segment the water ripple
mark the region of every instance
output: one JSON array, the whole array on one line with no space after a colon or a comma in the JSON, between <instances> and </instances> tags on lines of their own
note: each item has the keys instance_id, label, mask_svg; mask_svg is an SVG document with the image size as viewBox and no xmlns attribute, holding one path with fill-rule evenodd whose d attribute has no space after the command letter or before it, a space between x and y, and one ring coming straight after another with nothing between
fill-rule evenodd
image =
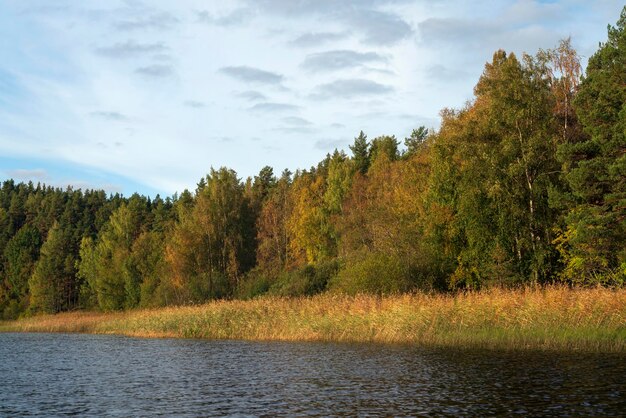
<instances>
[{"instance_id":1,"label":"water ripple","mask_svg":"<svg viewBox=\"0 0 626 418\"><path fill-rule=\"evenodd\" d=\"M622 416L626 410L626 358L622 355L598 355L569 353L507 352L472 350L430 350L399 346L356 344L243 342L238 341L152 340L110 336L51 334L0 334L0 416L48 416L52 415L101 416L408 416L428 415L469 416L509 415L534 416Z\"/></svg>"}]
</instances>

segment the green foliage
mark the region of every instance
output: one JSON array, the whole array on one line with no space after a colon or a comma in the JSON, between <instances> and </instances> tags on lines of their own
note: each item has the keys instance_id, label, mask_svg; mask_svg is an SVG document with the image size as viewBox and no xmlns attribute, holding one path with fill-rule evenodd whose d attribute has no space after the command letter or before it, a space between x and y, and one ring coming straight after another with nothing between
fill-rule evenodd
<instances>
[{"instance_id":1,"label":"green foliage","mask_svg":"<svg viewBox=\"0 0 626 418\"><path fill-rule=\"evenodd\" d=\"M565 218L566 224L556 242L566 266L561 278L577 283L612 282L624 282L623 265L626 261L626 35L626 6L615 27L608 27L608 41L589 59L587 71L574 101L575 110L583 126L585 135L562 144L558 151L569 193L562 199L567 210Z\"/></svg>"},{"instance_id":2,"label":"green foliage","mask_svg":"<svg viewBox=\"0 0 626 418\"><path fill-rule=\"evenodd\" d=\"M310 264L314 264L336 255L336 241L335 232L330 218L330 214L325 205L324 198L327 187L325 179L321 176L317 176L312 173L305 173L295 179L292 185L290 196L293 203L292 210L287 221L287 229L292 259L303 259Z\"/></svg>"},{"instance_id":3,"label":"green foliage","mask_svg":"<svg viewBox=\"0 0 626 418\"><path fill-rule=\"evenodd\" d=\"M240 283L235 292L235 298L247 300L263 295L268 292L272 284L272 281L266 274L259 270L251 270Z\"/></svg>"},{"instance_id":4,"label":"green foliage","mask_svg":"<svg viewBox=\"0 0 626 418\"><path fill-rule=\"evenodd\" d=\"M1 314L0 318L6 320L14 320L19 318L22 313L27 309L27 305L22 304L15 299L10 299L0 314Z\"/></svg>"},{"instance_id":5,"label":"green foliage","mask_svg":"<svg viewBox=\"0 0 626 418\"><path fill-rule=\"evenodd\" d=\"M425 126L421 126L418 128L413 130L409 138L405 138L404 143L407 149L404 156L409 157L416 154L425 144L429 133L429 130Z\"/></svg>"},{"instance_id":6,"label":"green foliage","mask_svg":"<svg viewBox=\"0 0 626 418\"><path fill-rule=\"evenodd\" d=\"M413 286L408 267L399 258L383 253L369 253L356 260L352 260L345 265L339 272L335 279L331 281L330 288L335 291L350 294L368 293L384 295L385 294L396 294L410 290Z\"/></svg>"},{"instance_id":7,"label":"green foliage","mask_svg":"<svg viewBox=\"0 0 626 418\"><path fill-rule=\"evenodd\" d=\"M167 265L163 257L165 248L164 237L162 233L150 231L142 233L134 242L131 251L130 265L133 266L136 276L141 278L139 289L139 295L134 296L139 300L139 305L143 307L164 306L168 304L168 300L169 292L167 288Z\"/></svg>"},{"instance_id":8,"label":"green foliage","mask_svg":"<svg viewBox=\"0 0 626 418\"><path fill-rule=\"evenodd\" d=\"M55 313L68 308L69 301L67 299L69 283L73 273L73 266L69 257L64 255L65 249L67 242L64 238L62 229L56 222L48 233L46 240L42 246L40 256L29 282L30 294L30 309L32 312Z\"/></svg>"},{"instance_id":9,"label":"green foliage","mask_svg":"<svg viewBox=\"0 0 626 418\"><path fill-rule=\"evenodd\" d=\"M343 202L351 186L353 173L353 163L347 157L345 153L335 150L329 161L327 178L326 179L326 188L323 199L325 207L328 213L333 214L341 214L343 209Z\"/></svg>"},{"instance_id":10,"label":"green foliage","mask_svg":"<svg viewBox=\"0 0 626 418\"><path fill-rule=\"evenodd\" d=\"M104 227L95 243L90 240L83 240L80 251L81 261L78 267L79 276L85 280L91 291L95 293L98 307L103 310L117 310L137 306L139 302L141 277L132 259L132 245L140 234L145 211L145 207L137 200L131 200L128 205L123 204L112 214L108 224ZM85 296L90 291L84 291Z\"/></svg>"},{"instance_id":11,"label":"green foliage","mask_svg":"<svg viewBox=\"0 0 626 418\"><path fill-rule=\"evenodd\" d=\"M398 147L399 141L393 136L382 136L374 139L371 144L370 149L370 161L373 162L379 158L383 155L390 161L394 161L398 159L400 155Z\"/></svg>"},{"instance_id":12,"label":"green foliage","mask_svg":"<svg viewBox=\"0 0 626 418\"><path fill-rule=\"evenodd\" d=\"M4 253L5 265L4 269L5 275L6 287L12 299L20 300L25 297L28 291L28 280L32 274L35 263L39 256L39 252L41 245L41 235L37 229L29 225L25 225L10 239L5 248Z\"/></svg>"},{"instance_id":13,"label":"green foliage","mask_svg":"<svg viewBox=\"0 0 626 418\"><path fill-rule=\"evenodd\" d=\"M430 198L433 206L442 206L450 215L438 229L448 229L439 244L448 248L447 252L456 258L457 267L449 285L474 288L493 279L493 274L506 266L506 275L529 277L532 282L551 281L556 253L551 245L553 224L559 216L548 205L548 191L558 183L558 166L554 150L555 139L560 134L552 113L554 106L549 65L542 57L525 56L521 63L514 55L499 51L494 54L493 61L485 66L485 70L475 89L476 100L461 112L444 112L442 128L435 140L432 183Z\"/></svg>"},{"instance_id":14,"label":"green foliage","mask_svg":"<svg viewBox=\"0 0 626 418\"><path fill-rule=\"evenodd\" d=\"M327 289L328 284L335 276L339 269L340 265L338 260L331 260L314 265L309 264L294 270L282 272L279 276L277 280L268 291L272 294L283 296L311 296L322 292Z\"/></svg>"},{"instance_id":15,"label":"green foliage","mask_svg":"<svg viewBox=\"0 0 626 418\"><path fill-rule=\"evenodd\" d=\"M289 198L289 191L291 183L291 173L285 172L278 181L276 185L268 195L264 201L259 211L255 226L257 246L256 251L256 257L257 265L260 270L269 274L276 274L287 266L289 255L289 238L287 228L287 224L293 205Z\"/></svg>"},{"instance_id":16,"label":"green foliage","mask_svg":"<svg viewBox=\"0 0 626 418\"><path fill-rule=\"evenodd\" d=\"M357 170L363 174L367 173L370 163L370 146L366 136L361 130L359 134L354 140L354 144L349 147L353 154L353 158L354 164Z\"/></svg>"},{"instance_id":17,"label":"green foliage","mask_svg":"<svg viewBox=\"0 0 626 418\"><path fill-rule=\"evenodd\" d=\"M175 291L175 297L178 303L189 302L198 302L211 298L219 298L230 294L237 286L243 274L252 267L248 260L253 260L254 249L246 244L247 215L250 203L244 194L244 189L235 172L224 167L219 170L214 170L206 177L205 186L199 190L193 202L179 207L178 219L167 241L165 255L171 274L170 280Z\"/></svg>"}]
</instances>

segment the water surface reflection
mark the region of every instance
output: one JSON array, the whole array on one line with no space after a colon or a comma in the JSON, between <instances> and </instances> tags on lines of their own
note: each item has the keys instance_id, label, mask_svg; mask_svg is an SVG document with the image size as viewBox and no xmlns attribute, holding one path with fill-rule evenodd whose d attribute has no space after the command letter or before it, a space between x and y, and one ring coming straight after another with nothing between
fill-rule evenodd
<instances>
[{"instance_id":1,"label":"water surface reflection","mask_svg":"<svg viewBox=\"0 0 626 418\"><path fill-rule=\"evenodd\" d=\"M114 336L51 334L0 334L0 415L102 415L117 416L314 415L471 415L549 415L620 416L626 412L626 356L605 355L467 350L420 349L413 347L359 344L302 343L138 339Z\"/></svg>"}]
</instances>

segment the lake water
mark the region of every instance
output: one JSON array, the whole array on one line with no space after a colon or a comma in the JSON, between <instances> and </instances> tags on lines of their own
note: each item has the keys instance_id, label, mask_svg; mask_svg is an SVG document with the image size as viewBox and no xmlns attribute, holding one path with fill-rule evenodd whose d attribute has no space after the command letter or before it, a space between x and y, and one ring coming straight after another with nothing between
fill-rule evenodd
<instances>
[{"instance_id":1,"label":"lake water","mask_svg":"<svg viewBox=\"0 0 626 418\"><path fill-rule=\"evenodd\" d=\"M624 416L626 412L626 356L427 349L399 346L355 344L254 342L165 339L138 339L114 336L51 334L0 334L0 416L30 415L127 416L286 416L305 415L390 416L441 415L600 416Z\"/></svg>"}]
</instances>

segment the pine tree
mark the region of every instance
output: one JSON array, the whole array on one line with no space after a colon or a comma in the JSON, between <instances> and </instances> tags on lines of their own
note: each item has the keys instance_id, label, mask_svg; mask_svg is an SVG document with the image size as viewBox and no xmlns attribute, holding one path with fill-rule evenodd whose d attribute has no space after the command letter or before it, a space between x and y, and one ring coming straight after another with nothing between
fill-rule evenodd
<instances>
[{"instance_id":1,"label":"pine tree","mask_svg":"<svg viewBox=\"0 0 626 418\"><path fill-rule=\"evenodd\" d=\"M589 60L586 73L574 102L574 106L586 136L581 141L565 143L558 148L565 174L565 179L571 191L569 212L566 217L567 228L559 238L558 242L567 264L563 277L577 282L610 281L616 280L622 283L626 278L626 54L626 6L616 26L608 28L608 39Z\"/></svg>"},{"instance_id":2,"label":"pine tree","mask_svg":"<svg viewBox=\"0 0 626 418\"><path fill-rule=\"evenodd\" d=\"M369 160L372 165L376 159L383 155L390 161L396 161L399 157L399 152L398 148L399 142L394 136L389 136L385 135L374 139L371 144L370 151L370 156Z\"/></svg>"},{"instance_id":3,"label":"pine tree","mask_svg":"<svg viewBox=\"0 0 626 418\"><path fill-rule=\"evenodd\" d=\"M40 257L36 265L32 276L29 281L29 286L31 294L30 303L30 308L33 312L54 313L61 311L65 304L64 284L66 283L68 274L68 267L66 261L66 253L65 251L66 241L63 236L63 232L58 222L54 222L52 229L48 233L46 240L41 248Z\"/></svg>"},{"instance_id":4,"label":"pine tree","mask_svg":"<svg viewBox=\"0 0 626 418\"><path fill-rule=\"evenodd\" d=\"M353 160L355 164L356 169L363 174L367 173L370 163L370 159L369 144L366 136L362 130L359 134L355 139L353 145L350 145L349 147L353 154Z\"/></svg>"},{"instance_id":5,"label":"pine tree","mask_svg":"<svg viewBox=\"0 0 626 418\"><path fill-rule=\"evenodd\" d=\"M421 126L418 128L413 130L409 138L405 138L404 143L407 149L405 156L409 157L416 154L425 142L429 132L429 130L423 126Z\"/></svg>"}]
</instances>

